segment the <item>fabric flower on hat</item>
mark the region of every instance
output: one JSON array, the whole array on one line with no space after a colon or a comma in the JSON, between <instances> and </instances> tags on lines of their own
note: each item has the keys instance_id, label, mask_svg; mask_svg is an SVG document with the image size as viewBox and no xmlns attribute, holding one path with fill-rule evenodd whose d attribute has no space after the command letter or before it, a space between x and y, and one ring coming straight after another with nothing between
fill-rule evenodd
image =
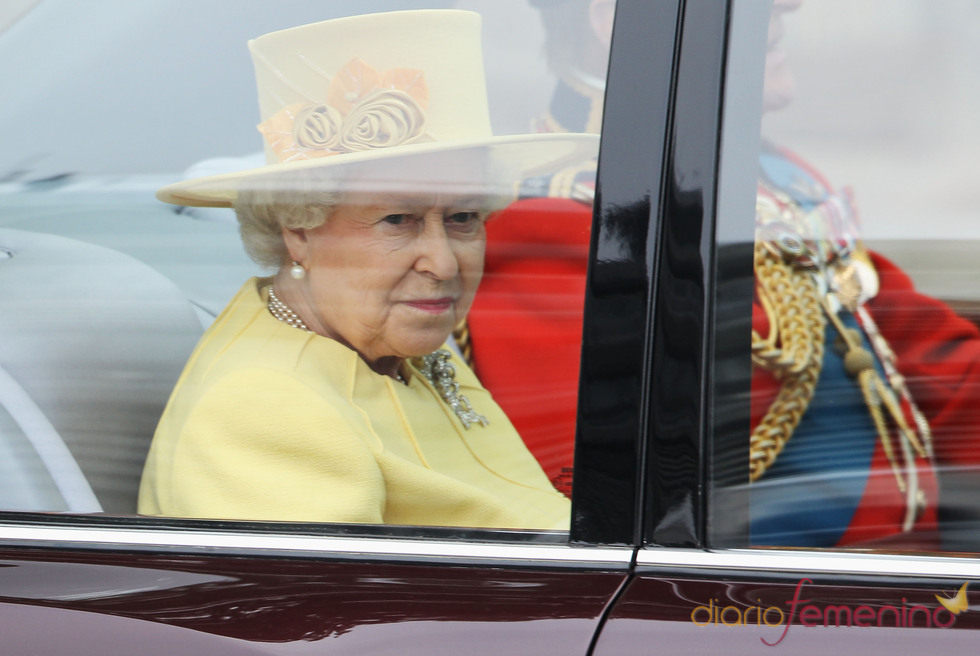
<instances>
[{"instance_id":1,"label":"fabric flower on hat","mask_svg":"<svg viewBox=\"0 0 980 656\"><path fill-rule=\"evenodd\" d=\"M362 60L355 58L346 64L330 81L324 103L297 103L285 107L257 127L281 162L287 162L395 146L418 140L424 135L428 90L422 71L411 69L390 69L382 74Z\"/></svg>"}]
</instances>

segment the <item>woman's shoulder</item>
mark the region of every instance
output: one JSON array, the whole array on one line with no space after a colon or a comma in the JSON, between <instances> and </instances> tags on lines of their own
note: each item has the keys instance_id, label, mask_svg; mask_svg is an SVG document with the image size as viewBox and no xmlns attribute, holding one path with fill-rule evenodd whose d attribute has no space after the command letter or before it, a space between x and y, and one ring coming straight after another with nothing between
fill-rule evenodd
<instances>
[{"instance_id":1,"label":"woman's shoulder","mask_svg":"<svg viewBox=\"0 0 980 656\"><path fill-rule=\"evenodd\" d=\"M234 421L233 417L248 417L251 422L257 414L268 419L267 425L283 425L287 423L308 423L319 426L325 424L336 426L347 422L346 404L342 402L340 395L330 394L330 387L315 386L288 371L264 366L244 365L218 376L207 385L198 390L187 390L191 398L191 414L216 411Z\"/></svg>"},{"instance_id":2,"label":"woman's shoulder","mask_svg":"<svg viewBox=\"0 0 980 656\"><path fill-rule=\"evenodd\" d=\"M242 406L255 403L272 415L291 407L289 412L302 418L314 416L336 422L343 418L354 421L346 401L353 383L351 357L341 345L333 349L332 341L280 322L267 311L263 295L263 279L252 279L246 283L204 335L187 363L173 393L164 418L181 426L193 416L203 412L225 412L229 417L246 415ZM297 406L305 406L309 409L296 413Z\"/></svg>"},{"instance_id":3,"label":"woman's shoulder","mask_svg":"<svg viewBox=\"0 0 980 656\"><path fill-rule=\"evenodd\" d=\"M222 379L244 369L251 369L285 373L314 387L343 383L343 372L349 370L354 353L334 341L279 321L267 309L267 289L271 281L267 278L253 278L248 281L231 300L202 338L192 358L188 361L187 370L194 370L201 378Z\"/></svg>"},{"instance_id":4,"label":"woman's shoulder","mask_svg":"<svg viewBox=\"0 0 980 656\"><path fill-rule=\"evenodd\" d=\"M381 445L360 417L338 391L323 385L316 386L287 371L244 363L238 367L208 377L198 384L192 382L177 389L157 428L154 442L157 449L177 448L179 443L185 450L198 443L210 450L236 452L243 449L252 452L291 450L302 454L334 449L338 444L375 454Z\"/></svg>"}]
</instances>

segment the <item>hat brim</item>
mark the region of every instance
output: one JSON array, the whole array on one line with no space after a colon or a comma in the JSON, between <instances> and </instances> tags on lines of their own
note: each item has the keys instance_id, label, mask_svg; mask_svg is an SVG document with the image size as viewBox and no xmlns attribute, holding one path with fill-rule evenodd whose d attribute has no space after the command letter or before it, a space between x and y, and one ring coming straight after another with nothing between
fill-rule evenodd
<instances>
[{"instance_id":1,"label":"hat brim","mask_svg":"<svg viewBox=\"0 0 980 656\"><path fill-rule=\"evenodd\" d=\"M186 180L163 187L156 193L158 200L178 205L200 207L232 207L240 190L269 179L287 178L290 173L317 169L323 173L325 182L332 180L342 189L344 176L357 171L370 171L369 164L384 162L403 166L404 171L412 171L407 184L415 184L423 180L437 185L447 174L455 184L464 184L490 190L511 189L519 180L551 173L598 156L599 134L547 133L502 136L466 141L420 143L268 165L253 169ZM430 165L443 156L470 152L488 156L494 163L492 171L482 170L479 179L462 180L458 168L446 169ZM392 168L386 164L389 175Z\"/></svg>"}]
</instances>

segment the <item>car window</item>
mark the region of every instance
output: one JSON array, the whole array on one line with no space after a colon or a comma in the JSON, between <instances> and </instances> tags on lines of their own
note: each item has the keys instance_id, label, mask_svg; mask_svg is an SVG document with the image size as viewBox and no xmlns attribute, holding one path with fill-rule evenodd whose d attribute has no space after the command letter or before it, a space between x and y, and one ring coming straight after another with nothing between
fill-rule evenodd
<instances>
[{"instance_id":1,"label":"car window","mask_svg":"<svg viewBox=\"0 0 980 656\"><path fill-rule=\"evenodd\" d=\"M717 376L708 537L712 545L976 550L977 486L979 486L976 395L980 392L980 333L978 329L976 182L972 161L977 142L975 77L977 8L963 3L908 0L889 3L775 0L771 9L763 3L744 3L735 13L729 52L717 236L717 282L714 372Z\"/></svg>"},{"instance_id":2,"label":"car window","mask_svg":"<svg viewBox=\"0 0 980 656\"><path fill-rule=\"evenodd\" d=\"M584 297L605 71L614 2L566 3L466 0L277 3L253 0L230 13L226 2L39 1L0 16L0 116L10 128L0 160L0 270L7 314L0 349L0 512L60 512L151 518L422 525L566 531L568 526ZM395 9L469 10L477 15L440 34L441 14L401 15L405 23L337 24L327 40L297 26ZM392 48L431 23L435 38L418 47ZM400 56L428 49L424 64L401 64ZM269 231L269 217L288 214L297 221Z\"/></svg>"}]
</instances>

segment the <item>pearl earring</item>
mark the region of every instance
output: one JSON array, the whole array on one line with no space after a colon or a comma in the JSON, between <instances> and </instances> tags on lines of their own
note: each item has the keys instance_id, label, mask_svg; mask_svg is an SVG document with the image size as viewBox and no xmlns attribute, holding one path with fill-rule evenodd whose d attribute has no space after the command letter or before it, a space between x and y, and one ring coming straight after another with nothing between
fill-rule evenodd
<instances>
[{"instance_id":1,"label":"pearl earring","mask_svg":"<svg viewBox=\"0 0 980 656\"><path fill-rule=\"evenodd\" d=\"M290 273L291 277L298 280L304 278L306 274L306 271L302 265L295 261L294 260L290 269Z\"/></svg>"}]
</instances>

